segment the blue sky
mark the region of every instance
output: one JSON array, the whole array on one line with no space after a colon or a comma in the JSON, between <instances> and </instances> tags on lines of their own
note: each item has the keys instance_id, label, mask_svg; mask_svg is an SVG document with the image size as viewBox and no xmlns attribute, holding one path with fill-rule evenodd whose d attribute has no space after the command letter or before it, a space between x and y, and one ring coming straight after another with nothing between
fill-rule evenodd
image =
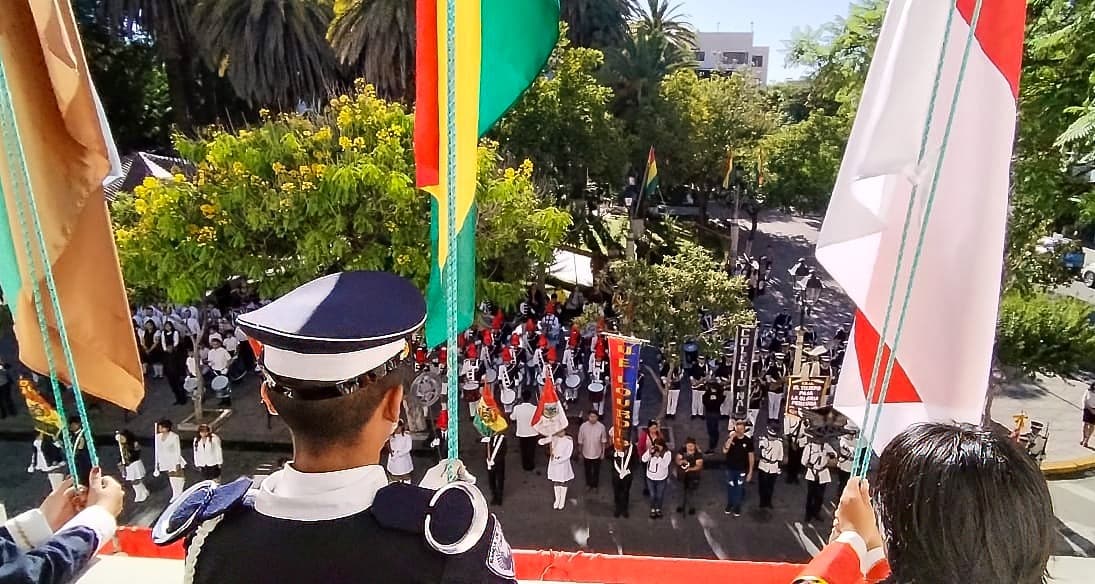
<instances>
[{"instance_id":1,"label":"blue sky","mask_svg":"<svg viewBox=\"0 0 1095 584\"><path fill-rule=\"evenodd\" d=\"M769 75L769 82L798 77L802 73L785 67L784 41L789 40L795 28L817 27L831 20L836 16L847 16L850 0L670 0L681 3L681 11L698 31L709 32L717 31L730 32L749 31L752 22L756 45L772 47Z\"/></svg>"}]
</instances>

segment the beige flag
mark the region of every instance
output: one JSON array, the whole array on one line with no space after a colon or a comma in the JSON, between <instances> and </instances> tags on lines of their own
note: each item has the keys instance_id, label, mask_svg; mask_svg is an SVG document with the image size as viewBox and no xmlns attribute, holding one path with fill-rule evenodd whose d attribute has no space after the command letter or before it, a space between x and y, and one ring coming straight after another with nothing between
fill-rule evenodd
<instances>
[{"instance_id":1,"label":"beige flag","mask_svg":"<svg viewBox=\"0 0 1095 584\"><path fill-rule=\"evenodd\" d=\"M88 393L134 411L144 396L144 385L131 318L101 183L110 167L108 142L70 5L65 0L5 0L0 26L0 52L20 140L0 139L0 176L5 217L0 218L0 257L0 284L13 311L21 361L37 372L49 372L31 286L41 289L54 360L66 384L72 380L64 359L56 318L51 310L41 261L35 261L33 276L24 245L24 231L36 242L35 226L26 212L20 220L15 190L22 173L20 156L24 157L54 279L81 389Z\"/></svg>"}]
</instances>

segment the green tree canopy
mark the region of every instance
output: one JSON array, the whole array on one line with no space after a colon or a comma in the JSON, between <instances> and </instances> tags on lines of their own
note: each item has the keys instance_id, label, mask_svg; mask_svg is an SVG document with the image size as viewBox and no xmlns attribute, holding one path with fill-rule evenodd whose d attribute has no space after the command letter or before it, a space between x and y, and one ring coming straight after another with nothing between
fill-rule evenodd
<instances>
[{"instance_id":1,"label":"green tree canopy","mask_svg":"<svg viewBox=\"0 0 1095 584\"><path fill-rule=\"evenodd\" d=\"M617 261L609 265L610 274L615 283L615 309L619 313L622 331L657 343L678 342L690 338L698 340L708 347L719 347L732 338L737 325L755 322L755 315L745 294L745 283L741 277L731 278L722 270L709 251L695 244L682 242L677 254L665 257L663 263L653 265L640 261ZM714 315L714 328L708 332L701 329L701 310Z\"/></svg>"},{"instance_id":2,"label":"green tree canopy","mask_svg":"<svg viewBox=\"0 0 1095 584\"><path fill-rule=\"evenodd\" d=\"M234 275L256 280L260 293L272 297L321 274L342 270L388 270L408 277L424 288L429 272L429 208L427 196L414 188L412 118L400 104L380 100L371 86L359 85L357 94L340 96L318 115L266 115L258 127L234 132L212 131L198 139L175 138L178 151L198 166L192 180L179 175L172 180L150 180L114 203L115 233L123 269L129 286L148 289L162 287L169 301L193 302ZM531 162L515 168L501 168L496 146L489 142L480 148L478 248L479 295L505 305L514 304L524 292L524 285L537 263L549 261L571 222L568 213L547 205L533 190Z\"/></svg>"},{"instance_id":3,"label":"green tree canopy","mask_svg":"<svg viewBox=\"0 0 1095 584\"><path fill-rule=\"evenodd\" d=\"M801 211L820 211L825 208L832 192L840 166L850 130L850 120L841 115L832 116L815 110L802 122L784 125L764 138L759 147L765 157L763 196L766 205L774 207L792 207Z\"/></svg>"},{"instance_id":4,"label":"green tree canopy","mask_svg":"<svg viewBox=\"0 0 1095 584\"><path fill-rule=\"evenodd\" d=\"M1016 294L1007 294L1002 298L997 336L997 356L1004 365L1017 369L1025 374L1040 374L1072 375L1092 365L1095 352L1095 327L1091 319L1094 308L1088 303L1072 298L1043 294L1027 297Z\"/></svg>"}]
</instances>

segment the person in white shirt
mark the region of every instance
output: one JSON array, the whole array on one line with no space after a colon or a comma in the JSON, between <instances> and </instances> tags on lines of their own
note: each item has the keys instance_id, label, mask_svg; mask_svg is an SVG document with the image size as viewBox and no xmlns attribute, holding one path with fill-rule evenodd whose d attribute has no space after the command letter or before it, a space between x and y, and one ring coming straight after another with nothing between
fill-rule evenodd
<instances>
[{"instance_id":1,"label":"person in white shirt","mask_svg":"<svg viewBox=\"0 0 1095 584\"><path fill-rule=\"evenodd\" d=\"M770 423L765 434L759 440L758 488L760 502L758 507L771 509L775 485L780 474L784 456L784 448L779 426L774 423Z\"/></svg>"},{"instance_id":2,"label":"person in white shirt","mask_svg":"<svg viewBox=\"0 0 1095 584\"><path fill-rule=\"evenodd\" d=\"M173 422L168 419L162 419L156 423L155 450L155 465L153 475L158 477L161 472L167 473L173 500L183 493L185 485L185 478L183 472L186 462L181 453L181 443L178 434L173 432Z\"/></svg>"},{"instance_id":3,"label":"person in white shirt","mask_svg":"<svg viewBox=\"0 0 1095 584\"><path fill-rule=\"evenodd\" d=\"M209 340L210 348L206 358L206 362L214 376L227 374L228 367L231 361L232 357L228 350L224 348L222 338L218 335L210 335Z\"/></svg>"},{"instance_id":4,"label":"person in white shirt","mask_svg":"<svg viewBox=\"0 0 1095 584\"><path fill-rule=\"evenodd\" d=\"M538 442L542 445L550 445L550 453L547 477L553 484L555 496L554 509L563 510L566 501L567 485L574 477L571 460L574 449L573 439L567 435L565 429L549 437L541 438Z\"/></svg>"},{"instance_id":5,"label":"person in white shirt","mask_svg":"<svg viewBox=\"0 0 1095 584\"><path fill-rule=\"evenodd\" d=\"M830 466L836 458L836 453L830 445L815 437L810 437L802 453L802 463L805 470L805 476L807 483L807 489L805 523L815 520L820 520L820 514L824 500L825 487L831 480Z\"/></svg>"},{"instance_id":6,"label":"person in white shirt","mask_svg":"<svg viewBox=\"0 0 1095 584\"><path fill-rule=\"evenodd\" d=\"M708 373L708 370L705 357L700 356L697 363L693 367L689 374L691 378L691 415L692 419L699 419L704 417L703 396Z\"/></svg>"},{"instance_id":7,"label":"person in white shirt","mask_svg":"<svg viewBox=\"0 0 1095 584\"><path fill-rule=\"evenodd\" d=\"M221 476L221 471L223 463L223 454L221 446L221 439L213 432L208 424L199 424L193 443L193 454L194 464L198 469L203 479L219 481Z\"/></svg>"},{"instance_id":8,"label":"person in white shirt","mask_svg":"<svg viewBox=\"0 0 1095 584\"><path fill-rule=\"evenodd\" d=\"M674 419L676 414L680 395L682 388L687 386L690 391L691 388L689 375L683 375L680 367L678 363L674 362L670 369L669 373L664 382L667 390L666 413L665 417L668 419Z\"/></svg>"},{"instance_id":9,"label":"person in white shirt","mask_svg":"<svg viewBox=\"0 0 1095 584\"><path fill-rule=\"evenodd\" d=\"M145 466L141 460L141 446L130 430L123 430L115 433L115 438L119 448L119 467L123 479L132 486L135 496L134 503L144 502L150 494L143 482L146 472Z\"/></svg>"},{"instance_id":10,"label":"person in white shirt","mask_svg":"<svg viewBox=\"0 0 1095 584\"><path fill-rule=\"evenodd\" d=\"M1082 401L1083 415L1082 413L1083 427L1081 445L1085 447L1089 447L1089 442L1092 435L1095 431L1095 383L1092 383L1085 394Z\"/></svg>"},{"instance_id":11,"label":"person in white shirt","mask_svg":"<svg viewBox=\"0 0 1095 584\"><path fill-rule=\"evenodd\" d=\"M578 435L578 445L583 458L586 484L589 490L596 490L599 485L600 467L608 441L607 432L604 425L600 422L595 410L588 413L588 421L581 425Z\"/></svg>"},{"instance_id":12,"label":"person in white shirt","mask_svg":"<svg viewBox=\"0 0 1095 584\"><path fill-rule=\"evenodd\" d=\"M519 444L522 468L526 471L533 471L535 467L536 450L538 434L531 426L531 421L536 411L536 405L532 403L532 396L530 391L524 390L521 396L521 403L514 407L510 418L516 425L515 431Z\"/></svg>"},{"instance_id":13,"label":"person in white shirt","mask_svg":"<svg viewBox=\"0 0 1095 584\"><path fill-rule=\"evenodd\" d=\"M664 440L657 438L653 444L642 456L642 460L646 465L646 481L651 503L650 518L662 518L662 506L669 474L669 469L673 462L673 455L667 448Z\"/></svg>"},{"instance_id":14,"label":"person in white shirt","mask_svg":"<svg viewBox=\"0 0 1095 584\"><path fill-rule=\"evenodd\" d=\"M389 455L386 467L392 482L410 483L413 466L413 461L411 456L412 444L412 438L407 431L405 420L399 420L395 430L388 440Z\"/></svg>"}]
</instances>

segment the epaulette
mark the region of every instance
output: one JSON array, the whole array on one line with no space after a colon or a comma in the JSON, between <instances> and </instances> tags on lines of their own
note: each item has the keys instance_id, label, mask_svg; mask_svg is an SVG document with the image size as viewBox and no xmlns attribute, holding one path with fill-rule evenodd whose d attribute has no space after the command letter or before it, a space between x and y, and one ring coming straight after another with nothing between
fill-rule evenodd
<instances>
[{"instance_id":1,"label":"epaulette","mask_svg":"<svg viewBox=\"0 0 1095 584\"><path fill-rule=\"evenodd\" d=\"M490 516L485 500L480 492L472 485L455 481L436 491L402 483L394 483L377 491L371 509L372 513L382 527L424 535L428 543L435 549L449 555L460 554L472 548L484 535Z\"/></svg>"},{"instance_id":2,"label":"epaulette","mask_svg":"<svg viewBox=\"0 0 1095 584\"><path fill-rule=\"evenodd\" d=\"M250 478L243 477L225 485L220 485L214 481L209 480L193 485L168 505L154 524L152 537L155 544L165 546L193 534L202 523L223 515L236 506L242 503L253 482Z\"/></svg>"}]
</instances>

